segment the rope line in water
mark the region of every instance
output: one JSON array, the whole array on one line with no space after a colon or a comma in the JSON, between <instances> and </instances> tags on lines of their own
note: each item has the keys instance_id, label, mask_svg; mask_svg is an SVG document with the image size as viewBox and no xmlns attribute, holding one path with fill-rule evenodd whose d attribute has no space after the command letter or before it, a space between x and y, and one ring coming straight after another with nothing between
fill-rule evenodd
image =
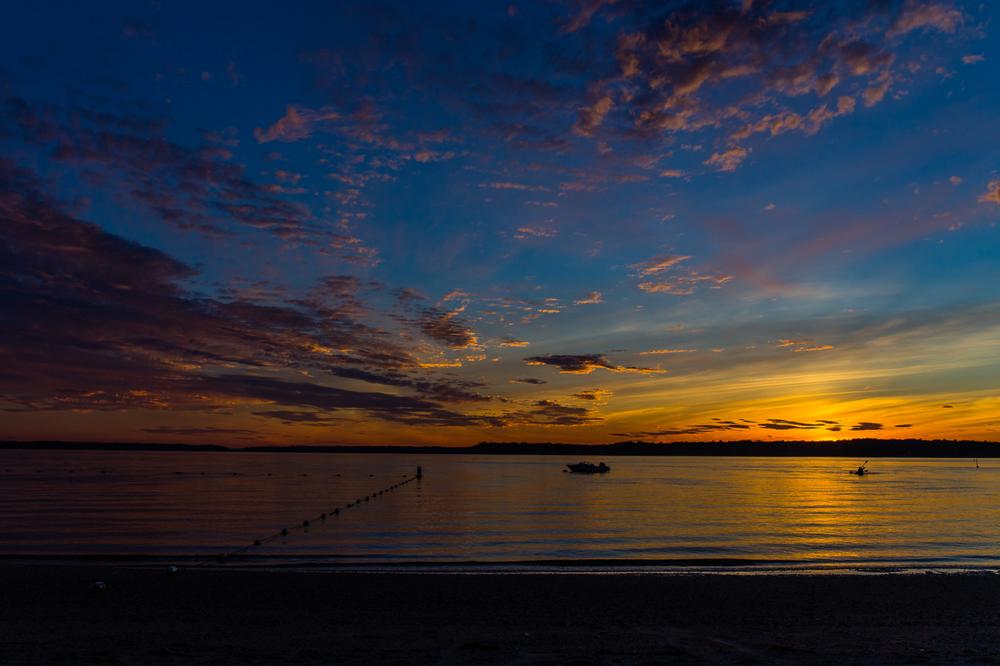
<instances>
[{"instance_id":1,"label":"rope line in water","mask_svg":"<svg viewBox=\"0 0 1000 666\"><path fill-rule=\"evenodd\" d=\"M245 554L255 547L260 547L277 539L286 537L293 531L299 530L306 532L312 522L324 522L330 517L340 516L341 511L359 506L364 502L368 502L374 499L414 481L422 480L422 468L418 466L416 476L406 477L401 481L370 494L359 498L342 506L335 507L328 512L324 512L312 520L308 519L304 520L297 526L290 528L282 528L280 531L260 539L256 539L248 545L219 555L216 559L218 563L223 564L231 558Z\"/></svg>"}]
</instances>

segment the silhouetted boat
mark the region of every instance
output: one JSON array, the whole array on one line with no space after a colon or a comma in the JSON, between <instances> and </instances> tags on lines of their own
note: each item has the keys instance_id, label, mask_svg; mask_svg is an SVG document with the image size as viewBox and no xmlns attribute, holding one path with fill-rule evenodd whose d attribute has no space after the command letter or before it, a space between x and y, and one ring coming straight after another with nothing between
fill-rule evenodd
<instances>
[{"instance_id":1,"label":"silhouetted boat","mask_svg":"<svg viewBox=\"0 0 1000 666\"><path fill-rule=\"evenodd\" d=\"M598 465L587 462L582 462L574 464L566 464L569 471L573 473L593 474L598 473L604 473L610 471L610 467L602 462Z\"/></svg>"}]
</instances>

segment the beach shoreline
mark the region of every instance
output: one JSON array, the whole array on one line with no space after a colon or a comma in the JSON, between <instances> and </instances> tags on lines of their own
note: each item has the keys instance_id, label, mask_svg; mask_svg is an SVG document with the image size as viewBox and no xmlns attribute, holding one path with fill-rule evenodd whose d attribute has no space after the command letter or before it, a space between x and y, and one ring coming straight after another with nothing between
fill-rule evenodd
<instances>
[{"instance_id":1,"label":"beach shoreline","mask_svg":"<svg viewBox=\"0 0 1000 666\"><path fill-rule=\"evenodd\" d=\"M624 573L608 576L573 573L528 575L310 572L182 568L173 576L164 568L85 564L69 566L0 564L5 603L0 608L0 663L483 663L879 663L904 660L913 663L979 663L1000 661L1000 576L994 574L904 575L761 575ZM100 592L92 588L98 579L107 586Z\"/></svg>"}]
</instances>

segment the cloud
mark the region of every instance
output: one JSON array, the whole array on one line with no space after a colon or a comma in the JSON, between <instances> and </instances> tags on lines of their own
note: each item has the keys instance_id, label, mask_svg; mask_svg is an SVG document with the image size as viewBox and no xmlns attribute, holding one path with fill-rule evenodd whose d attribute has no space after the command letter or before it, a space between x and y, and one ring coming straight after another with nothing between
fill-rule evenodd
<instances>
[{"instance_id":1,"label":"cloud","mask_svg":"<svg viewBox=\"0 0 1000 666\"><path fill-rule=\"evenodd\" d=\"M725 172L733 172L745 160L749 153L748 149L738 146L734 146L725 151L713 153L708 159L704 161L704 164L715 167L718 171Z\"/></svg>"},{"instance_id":2,"label":"cloud","mask_svg":"<svg viewBox=\"0 0 1000 666\"><path fill-rule=\"evenodd\" d=\"M817 419L813 421L804 421L774 418L755 420L741 418L737 420L730 420L713 417L709 423L674 426L657 430L626 433L614 433L615 436L635 438L654 437L670 437L707 434L730 431L744 431L756 428L771 431L784 431L805 430L809 431L824 430L830 432L841 432L844 428L838 421L827 419ZM861 422L848 428L853 431L870 431L883 429L883 424L872 422ZM894 426L900 428L910 428L911 423Z\"/></svg>"},{"instance_id":3,"label":"cloud","mask_svg":"<svg viewBox=\"0 0 1000 666\"><path fill-rule=\"evenodd\" d=\"M577 12L573 32L587 30L588 69L594 73L587 85L587 102L578 115L572 129L577 135L591 137L609 149L613 140L641 141L645 150L658 145L666 153L678 134L717 131L732 138L730 145L716 145L704 163L722 172L733 172L747 159L751 149L740 141L759 131L773 136L794 129L813 135L834 118L853 112L858 93L868 106L882 102L896 79L892 39L920 29L953 32L962 19L961 12L940 3L908 3L898 12L887 11L886 3L854 3L831 12L818 6L807 10L780 10L772 3L746 3L742 9L733 2L689 3L594 3ZM824 103L821 99L841 89L836 103ZM598 40L613 32L602 53ZM599 14L605 21L591 20Z\"/></svg>"},{"instance_id":4,"label":"cloud","mask_svg":"<svg viewBox=\"0 0 1000 666\"><path fill-rule=\"evenodd\" d=\"M514 238L520 240L544 238L552 238L558 235L558 230L549 226L523 226L517 228L514 234Z\"/></svg>"},{"instance_id":5,"label":"cloud","mask_svg":"<svg viewBox=\"0 0 1000 666\"><path fill-rule=\"evenodd\" d=\"M183 427L161 426L144 428L143 427L142 432L157 435L190 436L210 435L231 436L235 436L241 438L259 438L261 435L252 430L242 429L211 427L193 427L187 428Z\"/></svg>"},{"instance_id":6,"label":"cloud","mask_svg":"<svg viewBox=\"0 0 1000 666\"><path fill-rule=\"evenodd\" d=\"M39 190L37 178L0 159L0 306L6 319L0 334L0 399L13 411L119 411L133 409L214 411L263 402L296 410L307 408L320 411L358 410L378 419L434 425L496 425L495 417L462 414L446 407L444 403L485 403L490 399L475 392L481 384L450 378L430 378L403 343L362 319L371 313L355 296L367 284L347 275L326 276L308 296L284 301L280 307L238 298L214 298L188 291L186 283L198 277L196 270L160 251L121 238L67 214ZM457 323L425 311L428 330L452 346L466 345L472 334ZM386 385L411 391L413 396L353 390L316 383L340 380ZM305 383L273 376L286 373L319 377Z\"/></svg>"},{"instance_id":7,"label":"cloud","mask_svg":"<svg viewBox=\"0 0 1000 666\"><path fill-rule=\"evenodd\" d=\"M285 381L277 378L231 374L202 377L198 384L203 391L229 397L240 397L255 400L261 400L280 405L311 408L324 412L335 412L343 410L360 410L383 420L416 425L455 426L482 425L502 425L501 421L495 417L463 414L446 408L435 402L421 398L376 392L352 391L303 381Z\"/></svg>"},{"instance_id":8,"label":"cloud","mask_svg":"<svg viewBox=\"0 0 1000 666\"><path fill-rule=\"evenodd\" d=\"M338 422L344 420L336 417L323 416L320 412L308 411L282 410L272 410L268 411L251 412L255 416L274 419L282 421L286 425L290 425L303 424L320 426Z\"/></svg>"},{"instance_id":9,"label":"cloud","mask_svg":"<svg viewBox=\"0 0 1000 666\"><path fill-rule=\"evenodd\" d=\"M639 355L659 355L683 353L692 353L698 351L695 349L674 349L665 348L661 349L653 349L639 352Z\"/></svg>"},{"instance_id":10,"label":"cloud","mask_svg":"<svg viewBox=\"0 0 1000 666\"><path fill-rule=\"evenodd\" d=\"M582 400L604 403L614 394L611 391L599 388L585 390L572 394L572 397Z\"/></svg>"},{"instance_id":11,"label":"cloud","mask_svg":"<svg viewBox=\"0 0 1000 666\"><path fill-rule=\"evenodd\" d=\"M166 138L167 121L138 114L101 112L82 106L59 106L9 97L0 108L0 128L6 122L8 135L37 148L46 148L53 163L79 169L91 181L107 186L109 195L118 196L140 205L167 224L216 236L231 234L236 229L266 231L285 241L326 245L334 253L360 261L370 261L373 250L351 236L319 227L308 206L281 196L282 190L251 180L243 166L234 162L229 139L209 134L203 144L187 145Z\"/></svg>"},{"instance_id":12,"label":"cloud","mask_svg":"<svg viewBox=\"0 0 1000 666\"><path fill-rule=\"evenodd\" d=\"M982 203L991 203L1000 204L1000 180L993 180L988 183L987 191L978 197L978 201Z\"/></svg>"},{"instance_id":13,"label":"cloud","mask_svg":"<svg viewBox=\"0 0 1000 666\"><path fill-rule=\"evenodd\" d=\"M576 305L598 304L603 303L603 297L600 291L591 291L584 298L574 301L575 306Z\"/></svg>"},{"instance_id":14,"label":"cloud","mask_svg":"<svg viewBox=\"0 0 1000 666\"><path fill-rule=\"evenodd\" d=\"M781 348L789 348L794 352L799 353L825 351L835 348L831 345L827 344L817 344L813 339L779 339L777 346Z\"/></svg>"},{"instance_id":15,"label":"cloud","mask_svg":"<svg viewBox=\"0 0 1000 666\"><path fill-rule=\"evenodd\" d=\"M524 378L516 378L509 380L510 383L514 383L534 385L543 385L548 383L544 380L530 377Z\"/></svg>"},{"instance_id":16,"label":"cloud","mask_svg":"<svg viewBox=\"0 0 1000 666\"><path fill-rule=\"evenodd\" d=\"M649 374L666 372L660 369L628 366L620 366L610 363L604 355L600 354L568 355L553 354L529 357L524 360L529 365L549 365L559 368L560 372L570 374L589 374L598 368L614 372Z\"/></svg>"},{"instance_id":17,"label":"cloud","mask_svg":"<svg viewBox=\"0 0 1000 666\"><path fill-rule=\"evenodd\" d=\"M501 339L500 346L503 347L525 347L531 344L530 343L510 336L506 336Z\"/></svg>"},{"instance_id":18,"label":"cloud","mask_svg":"<svg viewBox=\"0 0 1000 666\"><path fill-rule=\"evenodd\" d=\"M637 284L639 289L648 293L666 293L681 296L692 295L698 286L705 285L711 288L719 288L733 279L729 275L702 275L696 272L692 272L686 275L675 276L655 281L642 281Z\"/></svg>"},{"instance_id":19,"label":"cloud","mask_svg":"<svg viewBox=\"0 0 1000 666\"><path fill-rule=\"evenodd\" d=\"M604 95L598 99L591 105L580 110L577 120L573 127L573 131L577 134L583 136L592 136L595 129L600 126L606 116L614 105L614 102L610 95Z\"/></svg>"},{"instance_id":20,"label":"cloud","mask_svg":"<svg viewBox=\"0 0 1000 666\"><path fill-rule=\"evenodd\" d=\"M603 420L586 407L567 406L551 400L537 400L530 409L513 413L505 414L504 417L509 424L526 425L561 426L579 426L599 423Z\"/></svg>"},{"instance_id":21,"label":"cloud","mask_svg":"<svg viewBox=\"0 0 1000 666\"><path fill-rule=\"evenodd\" d=\"M664 275L664 273L672 271L681 263L692 257L685 255L664 255L631 266L639 278L655 276L656 280L643 280L636 283L639 289L648 293L667 293L680 296L692 295L698 286L707 286L713 288L719 288L732 280L731 276L719 274L715 275L705 275L693 270L680 274Z\"/></svg>"},{"instance_id":22,"label":"cloud","mask_svg":"<svg viewBox=\"0 0 1000 666\"><path fill-rule=\"evenodd\" d=\"M527 191L537 192L540 191L548 191L548 188L540 185L531 185L517 182L503 181L480 183L478 187L487 189L502 190Z\"/></svg>"},{"instance_id":23,"label":"cloud","mask_svg":"<svg viewBox=\"0 0 1000 666\"><path fill-rule=\"evenodd\" d=\"M947 33L953 33L963 20L963 14L958 10L948 5L937 3L930 3L917 0L908 0L905 4L903 10L886 33L887 37L892 37L904 35L915 30L935 30Z\"/></svg>"},{"instance_id":24,"label":"cloud","mask_svg":"<svg viewBox=\"0 0 1000 666\"><path fill-rule=\"evenodd\" d=\"M644 277L661 273L670 269L692 257L685 255L667 255L654 258L642 263L632 265L631 268L637 271L639 276Z\"/></svg>"},{"instance_id":25,"label":"cloud","mask_svg":"<svg viewBox=\"0 0 1000 666\"><path fill-rule=\"evenodd\" d=\"M476 333L469 326L458 317L461 310L447 311L434 307L422 309L419 315L417 323L421 332L429 338L442 343L453 349L465 349L479 345Z\"/></svg>"},{"instance_id":26,"label":"cloud","mask_svg":"<svg viewBox=\"0 0 1000 666\"><path fill-rule=\"evenodd\" d=\"M962 62L967 65L977 64L975 63L983 62L986 58L981 54L968 54L963 56L962 57Z\"/></svg>"},{"instance_id":27,"label":"cloud","mask_svg":"<svg viewBox=\"0 0 1000 666\"><path fill-rule=\"evenodd\" d=\"M274 141L292 142L308 138L320 127L326 123L338 120L341 116L338 112L328 106L318 109L310 109L290 104L282 117L269 127L265 129L258 128L254 130L254 136L259 143L266 143Z\"/></svg>"}]
</instances>

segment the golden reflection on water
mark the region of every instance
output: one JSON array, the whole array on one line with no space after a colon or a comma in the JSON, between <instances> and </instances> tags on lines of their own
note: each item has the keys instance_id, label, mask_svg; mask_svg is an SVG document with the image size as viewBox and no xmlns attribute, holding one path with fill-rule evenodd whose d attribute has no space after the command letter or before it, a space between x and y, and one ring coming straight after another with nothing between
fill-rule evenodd
<instances>
[{"instance_id":1,"label":"golden reflection on water","mask_svg":"<svg viewBox=\"0 0 1000 666\"><path fill-rule=\"evenodd\" d=\"M564 559L665 560L787 560L811 563L891 564L920 562L983 566L1000 565L1000 505L1000 462L987 461L977 470L970 461L874 459L869 466L875 474L860 478L847 473L861 461L823 458L624 457L607 460L613 471L600 477L563 473L566 459L548 456L424 456L198 453L5 452L1 453L0 518L8 529L0 545L2 555L204 555L239 547L289 526L292 534L250 552L270 559L311 558L374 562L405 561L523 561ZM421 464L426 478L300 531L301 522L398 481Z\"/></svg>"}]
</instances>

